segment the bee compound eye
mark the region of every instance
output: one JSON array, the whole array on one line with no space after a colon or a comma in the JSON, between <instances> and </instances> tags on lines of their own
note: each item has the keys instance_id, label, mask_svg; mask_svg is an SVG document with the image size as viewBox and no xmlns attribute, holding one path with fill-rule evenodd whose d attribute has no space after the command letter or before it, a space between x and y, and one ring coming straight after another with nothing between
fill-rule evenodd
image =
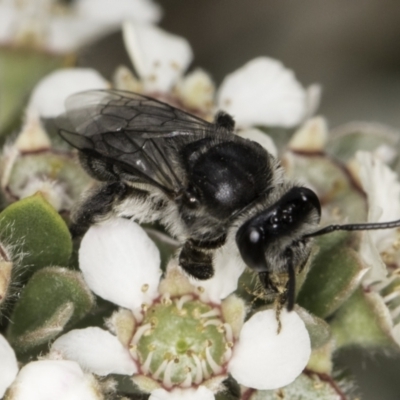
<instances>
[{"instance_id":1,"label":"bee compound eye","mask_svg":"<svg viewBox=\"0 0 400 400\"><path fill-rule=\"evenodd\" d=\"M321 215L321 207L320 202L316 194L311 190L307 188L301 188L301 198L303 202L303 203L311 205L317 212L319 214L317 215Z\"/></svg>"},{"instance_id":2,"label":"bee compound eye","mask_svg":"<svg viewBox=\"0 0 400 400\"><path fill-rule=\"evenodd\" d=\"M262 272L269 270L266 264L264 246L264 239L262 230L255 227L246 227L242 226L239 230L236 238L236 242L240 253L243 260L248 267L258 272Z\"/></svg>"}]
</instances>

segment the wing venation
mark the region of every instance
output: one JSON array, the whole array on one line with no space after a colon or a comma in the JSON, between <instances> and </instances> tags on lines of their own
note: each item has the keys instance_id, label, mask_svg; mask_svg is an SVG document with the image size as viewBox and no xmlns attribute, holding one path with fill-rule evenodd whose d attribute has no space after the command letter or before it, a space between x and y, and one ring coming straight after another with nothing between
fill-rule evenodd
<instances>
[{"instance_id":1,"label":"wing venation","mask_svg":"<svg viewBox=\"0 0 400 400\"><path fill-rule=\"evenodd\" d=\"M176 193L182 190L184 177L182 172L177 171L173 163L177 158L180 147L189 141L196 140L216 133L216 125L167 104L151 98L130 92L115 90L93 90L73 95L66 100L66 114L60 118L60 135L72 146L95 157L106 159L117 164L140 181L154 185L169 193Z\"/></svg>"}]
</instances>

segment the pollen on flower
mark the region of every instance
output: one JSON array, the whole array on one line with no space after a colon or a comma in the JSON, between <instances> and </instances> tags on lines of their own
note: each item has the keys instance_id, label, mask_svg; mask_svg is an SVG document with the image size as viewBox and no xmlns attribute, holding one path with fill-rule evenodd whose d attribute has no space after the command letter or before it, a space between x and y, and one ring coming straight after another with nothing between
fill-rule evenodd
<instances>
[{"instance_id":1,"label":"pollen on flower","mask_svg":"<svg viewBox=\"0 0 400 400\"><path fill-rule=\"evenodd\" d=\"M176 61L172 61L170 65L172 69L177 70L177 71L181 70L181 66Z\"/></svg>"},{"instance_id":2,"label":"pollen on flower","mask_svg":"<svg viewBox=\"0 0 400 400\"><path fill-rule=\"evenodd\" d=\"M138 361L140 372L159 382L166 389L170 389L176 386L183 387L189 387L193 384L199 385L206 379L222 374L227 370L227 363L232 355L232 328L222 319L220 308L200 301L193 295L185 295L171 299L165 295L148 307L147 312L132 338L131 344L137 345L135 348L130 347L131 355Z\"/></svg>"},{"instance_id":3,"label":"pollen on flower","mask_svg":"<svg viewBox=\"0 0 400 400\"><path fill-rule=\"evenodd\" d=\"M141 290L143 293L147 292L149 288L149 284L144 284L143 286L142 284Z\"/></svg>"},{"instance_id":4,"label":"pollen on flower","mask_svg":"<svg viewBox=\"0 0 400 400\"><path fill-rule=\"evenodd\" d=\"M172 304L172 302L169 294L168 293L164 294L161 298L160 302L164 305L168 305Z\"/></svg>"},{"instance_id":5,"label":"pollen on flower","mask_svg":"<svg viewBox=\"0 0 400 400\"><path fill-rule=\"evenodd\" d=\"M394 251L395 250L399 250L400 248L400 239L396 239L393 244Z\"/></svg>"}]
</instances>

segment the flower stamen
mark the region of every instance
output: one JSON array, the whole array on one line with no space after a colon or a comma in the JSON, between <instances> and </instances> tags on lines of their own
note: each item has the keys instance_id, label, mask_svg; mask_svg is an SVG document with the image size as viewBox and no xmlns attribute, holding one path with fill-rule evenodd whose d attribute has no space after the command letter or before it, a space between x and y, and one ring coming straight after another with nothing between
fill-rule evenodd
<instances>
[{"instance_id":1,"label":"flower stamen","mask_svg":"<svg viewBox=\"0 0 400 400\"><path fill-rule=\"evenodd\" d=\"M218 319L212 319L214 320L209 320L204 322L203 324L203 328L204 327L211 325L217 326L217 327L221 325L222 323L222 321Z\"/></svg>"},{"instance_id":2,"label":"flower stamen","mask_svg":"<svg viewBox=\"0 0 400 400\"><path fill-rule=\"evenodd\" d=\"M231 359L233 351L232 350L233 346L234 346L233 342L227 342L225 346L225 352L223 356L224 362L226 362Z\"/></svg>"},{"instance_id":3,"label":"flower stamen","mask_svg":"<svg viewBox=\"0 0 400 400\"><path fill-rule=\"evenodd\" d=\"M170 299L170 294L168 293L166 293L162 295L161 300L161 304L168 306L168 305L172 304L171 297Z\"/></svg>"},{"instance_id":4,"label":"flower stamen","mask_svg":"<svg viewBox=\"0 0 400 400\"><path fill-rule=\"evenodd\" d=\"M186 370L187 374L185 379L181 384L180 386L183 388L188 388L192 386L192 375L191 371L192 371L190 367L187 367Z\"/></svg>"},{"instance_id":5,"label":"flower stamen","mask_svg":"<svg viewBox=\"0 0 400 400\"><path fill-rule=\"evenodd\" d=\"M132 339L131 344L137 345L137 344L142 336L148 331L150 331L152 327L150 323L144 325L139 327L135 333Z\"/></svg>"},{"instance_id":6,"label":"flower stamen","mask_svg":"<svg viewBox=\"0 0 400 400\"><path fill-rule=\"evenodd\" d=\"M399 297L400 295L400 287L396 287L393 292L383 297L383 301L387 304L393 300Z\"/></svg>"},{"instance_id":7,"label":"flower stamen","mask_svg":"<svg viewBox=\"0 0 400 400\"><path fill-rule=\"evenodd\" d=\"M193 353L191 353L191 355L196 365L195 375L194 382L196 385L200 384L203 380L203 374L201 362L197 355Z\"/></svg>"},{"instance_id":8,"label":"flower stamen","mask_svg":"<svg viewBox=\"0 0 400 400\"><path fill-rule=\"evenodd\" d=\"M224 323L223 325L225 332L225 336L228 343L232 343L233 341L233 331L231 325L227 323Z\"/></svg>"},{"instance_id":9,"label":"flower stamen","mask_svg":"<svg viewBox=\"0 0 400 400\"><path fill-rule=\"evenodd\" d=\"M175 302L177 309L181 311L184 304L189 301L193 300L193 296L191 295L185 295L183 296L177 300Z\"/></svg>"},{"instance_id":10,"label":"flower stamen","mask_svg":"<svg viewBox=\"0 0 400 400\"><path fill-rule=\"evenodd\" d=\"M223 368L215 362L215 361L212 356L210 351L211 345L208 345L206 348L205 352L207 361L214 374L220 374L223 370Z\"/></svg>"},{"instance_id":11,"label":"flower stamen","mask_svg":"<svg viewBox=\"0 0 400 400\"><path fill-rule=\"evenodd\" d=\"M201 365L204 378L205 379L209 379L211 375L210 374L207 368L206 360L204 359L201 360Z\"/></svg>"},{"instance_id":12,"label":"flower stamen","mask_svg":"<svg viewBox=\"0 0 400 400\"><path fill-rule=\"evenodd\" d=\"M148 374L150 370L150 366L154 352L154 350L153 350L148 353L148 354L144 364L142 366L142 371L144 375L148 375Z\"/></svg>"},{"instance_id":13,"label":"flower stamen","mask_svg":"<svg viewBox=\"0 0 400 400\"><path fill-rule=\"evenodd\" d=\"M177 358L176 358L169 361L168 362L165 369L164 374L163 381L163 385L167 388L171 388L173 385L171 378L172 372L172 368ZM179 363L179 358L178 361Z\"/></svg>"},{"instance_id":14,"label":"flower stamen","mask_svg":"<svg viewBox=\"0 0 400 400\"><path fill-rule=\"evenodd\" d=\"M205 313L201 314L200 315L201 318L208 318L218 316L220 316L221 313L219 309L215 308Z\"/></svg>"},{"instance_id":15,"label":"flower stamen","mask_svg":"<svg viewBox=\"0 0 400 400\"><path fill-rule=\"evenodd\" d=\"M159 366L157 370L152 376L155 380L158 380L160 376L165 370L170 360L166 359L164 359L160 366Z\"/></svg>"}]
</instances>

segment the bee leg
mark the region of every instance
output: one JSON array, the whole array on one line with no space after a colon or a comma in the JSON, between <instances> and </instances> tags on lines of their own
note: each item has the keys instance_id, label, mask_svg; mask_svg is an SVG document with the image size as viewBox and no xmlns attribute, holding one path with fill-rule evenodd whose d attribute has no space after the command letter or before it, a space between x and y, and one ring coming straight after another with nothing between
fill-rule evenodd
<instances>
[{"instance_id":1,"label":"bee leg","mask_svg":"<svg viewBox=\"0 0 400 400\"><path fill-rule=\"evenodd\" d=\"M269 293L274 293L274 307L276 314L276 319L278 324L277 333L278 334L280 333L282 326L280 318L280 315L283 308L288 299L288 291L287 286L284 288L280 286L271 278L270 273L265 271L266 272L259 272L259 279L265 290Z\"/></svg>"},{"instance_id":2,"label":"bee leg","mask_svg":"<svg viewBox=\"0 0 400 400\"><path fill-rule=\"evenodd\" d=\"M190 275L200 280L206 280L211 278L214 274L212 255L212 253L207 249L196 247L189 239L183 246L180 253L179 258L179 263L182 268Z\"/></svg>"},{"instance_id":3,"label":"bee leg","mask_svg":"<svg viewBox=\"0 0 400 400\"><path fill-rule=\"evenodd\" d=\"M72 223L70 226L70 230L73 237L82 236L92 224L105 219L112 214L114 207L129 196L146 197L148 193L128 186L120 181L114 181L103 184L95 190L89 193L89 194L72 214Z\"/></svg>"}]
</instances>

